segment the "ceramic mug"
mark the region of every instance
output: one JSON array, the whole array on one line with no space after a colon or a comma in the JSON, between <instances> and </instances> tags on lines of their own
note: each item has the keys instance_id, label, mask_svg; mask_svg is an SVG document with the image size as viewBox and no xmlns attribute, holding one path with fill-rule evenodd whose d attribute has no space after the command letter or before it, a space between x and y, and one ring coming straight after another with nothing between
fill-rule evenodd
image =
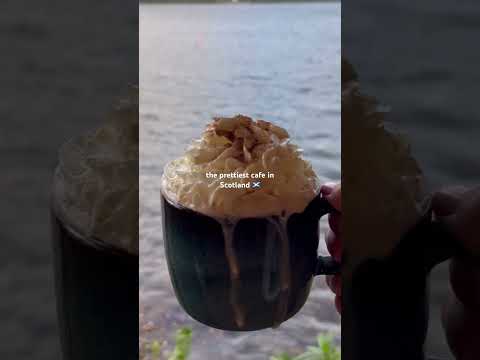
<instances>
[{"instance_id":1,"label":"ceramic mug","mask_svg":"<svg viewBox=\"0 0 480 360\"><path fill-rule=\"evenodd\" d=\"M215 328L233 331L247 331L258 330L276 326L295 315L307 301L314 275L339 273L341 266L330 257L318 257L317 252L319 241L319 220L322 216L335 211L324 197L316 196L302 213L294 214L283 220L279 217L245 218L232 220L214 218L181 206L162 193L162 208L165 251L170 276L176 296L181 305L190 316L202 323Z\"/></svg>"},{"instance_id":2,"label":"ceramic mug","mask_svg":"<svg viewBox=\"0 0 480 360\"><path fill-rule=\"evenodd\" d=\"M54 255L54 268L58 318L63 357L64 360L104 359L138 359L138 294L139 284L138 275L139 257L98 239L87 237L67 221L54 202L52 206L51 224Z\"/></svg>"},{"instance_id":3,"label":"ceramic mug","mask_svg":"<svg viewBox=\"0 0 480 360\"><path fill-rule=\"evenodd\" d=\"M429 322L429 280L431 269L454 256L463 256L464 251L444 223L434 220L429 210L416 225L406 233L388 256L381 259L369 259L356 266L350 277L343 279L342 305L342 359L353 360L369 359L374 360L426 360L425 343ZM344 252L348 260L349 241L344 241ZM347 260L344 266L348 266Z\"/></svg>"}]
</instances>

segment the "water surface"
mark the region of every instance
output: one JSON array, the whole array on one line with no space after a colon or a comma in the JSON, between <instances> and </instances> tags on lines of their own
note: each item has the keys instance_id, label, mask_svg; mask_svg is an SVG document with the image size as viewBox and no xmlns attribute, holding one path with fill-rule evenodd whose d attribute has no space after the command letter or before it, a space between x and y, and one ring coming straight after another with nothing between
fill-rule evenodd
<instances>
[{"instance_id":1,"label":"water surface","mask_svg":"<svg viewBox=\"0 0 480 360\"><path fill-rule=\"evenodd\" d=\"M295 353L314 342L316 334L326 331L339 335L339 318L334 309L332 296L325 286L323 277L316 279L311 296L302 311L278 329L247 333L229 333L211 329L192 320L183 312L173 294L165 262L161 229L159 186L163 167L166 162L180 155L192 139L199 136L203 128L212 116L240 113L277 122L290 131L296 143L303 147L305 157L310 160L322 181L337 181L340 177L340 5L336 3L315 3L311 4L298 4L140 5L140 12L140 229L141 233L140 270L141 297L147 319L154 321L158 326L154 336L168 335L181 326L193 327L194 338L192 359L244 359L253 360L268 359L271 354L287 350Z\"/></svg>"}]
</instances>

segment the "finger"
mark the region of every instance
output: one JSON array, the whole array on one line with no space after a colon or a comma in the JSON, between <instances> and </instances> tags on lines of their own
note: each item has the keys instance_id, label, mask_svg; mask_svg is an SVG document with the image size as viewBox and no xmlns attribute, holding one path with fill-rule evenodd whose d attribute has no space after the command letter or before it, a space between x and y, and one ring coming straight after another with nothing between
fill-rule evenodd
<instances>
[{"instance_id":1,"label":"finger","mask_svg":"<svg viewBox=\"0 0 480 360\"><path fill-rule=\"evenodd\" d=\"M466 189L462 187L456 187L454 188L448 188L440 191L434 194L432 200L432 208L434 212L437 217L443 217L448 216L454 214L457 210L460 204L462 196L465 193Z\"/></svg>"},{"instance_id":2,"label":"finger","mask_svg":"<svg viewBox=\"0 0 480 360\"><path fill-rule=\"evenodd\" d=\"M335 299L335 306L339 314L341 315L342 311L342 297L340 296L336 296Z\"/></svg>"},{"instance_id":3,"label":"finger","mask_svg":"<svg viewBox=\"0 0 480 360\"><path fill-rule=\"evenodd\" d=\"M330 275L326 277L326 283L329 288L335 295L340 296L342 295L342 281L341 276L337 275Z\"/></svg>"},{"instance_id":4,"label":"finger","mask_svg":"<svg viewBox=\"0 0 480 360\"><path fill-rule=\"evenodd\" d=\"M480 309L480 265L466 259L454 258L450 264L450 281L452 289L459 301L466 306L473 309ZM336 284L332 283L332 287Z\"/></svg>"},{"instance_id":5,"label":"finger","mask_svg":"<svg viewBox=\"0 0 480 360\"><path fill-rule=\"evenodd\" d=\"M480 322L480 312L466 308L452 293L448 302L443 306L442 313L442 321L449 346L456 359L475 360L480 359L480 347L478 346L480 339L480 335L478 329L478 325Z\"/></svg>"},{"instance_id":6,"label":"finger","mask_svg":"<svg viewBox=\"0 0 480 360\"><path fill-rule=\"evenodd\" d=\"M440 191L433 196L432 201L432 208L437 219L447 225L453 235L467 252L475 256L480 256L479 226L480 222L480 187L468 189L460 187L456 187Z\"/></svg>"},{"instance_id":7,"label":"finger","mask_svg":"<svg viewBox=\"0 0 480 360\"><path fill-rule=\"evenodd\" d=\"M333 280L334 276L335 275L327 275L325 278L325 280L326 284L331 291L334 292Z\"/></svg>"},{"instance_id":8,"label":"finger","mask_svg":"<svg viewBox=\"0 0 480 360\"><path fill-rule=\"evenodd\" d=\"M476 262L480 264L480 188L476 188L465 193L463 197L462 202L457 211L454 218L450 223L453 233L461 243L463 248L467 251L469 255L476 257Z\"/></svg>"},{"instance_id":9,"label":"finger","mask_svg":"<svg viewBox=\"0 0 480 360\"><path fill-rule=\"evenodd\" d=\"M330 194L326 195L326 198L330 203L336 210L341 211L341 185L337 184L331 192Z\"/></svg>"},{"instance_id":10,"label":"finger","mask_svg":"<svg viewBox=\"0 0 480 360\"><path fill-rule=\"evenodd\" d=\"M336 234L332 232L334 231L328 230L325 236L325 240L327 247L327 249L332 257L337 261L340 262L342 257L342 242L340 237L336 235Z\"/></svg>"},{"instance_id":11,"label":"finger","mask_svg":"<svg viewBox=\"0 0 480 360\"><path fill-rule=\"evenodd\" d=\"M326 196L332 193L335 188L336 184L337 183L329 182L321 186L320 191L320 193L324 196Z\"/></svg>"},{"instance_id":12,"label":"finger","mask_svg":"<svg viewBox=\"0 0 480 360\"><path fill-rule=\"evenodd\" d=\"M341 231L341 216L339 213L333 214L329 214L328 219L330 229L336 234L339 235Z\"/></svg>"},{"instance_id":13,"label":"finger","mask_svg":"<svg viewBox=\"0 0 480 360\"><path fill-rule=\"evenodd\" d=\"M333 292L338 296L342 296L342 280L341 276L337 275L335 275L332 280Z\"/></svg>"}]
</instances>

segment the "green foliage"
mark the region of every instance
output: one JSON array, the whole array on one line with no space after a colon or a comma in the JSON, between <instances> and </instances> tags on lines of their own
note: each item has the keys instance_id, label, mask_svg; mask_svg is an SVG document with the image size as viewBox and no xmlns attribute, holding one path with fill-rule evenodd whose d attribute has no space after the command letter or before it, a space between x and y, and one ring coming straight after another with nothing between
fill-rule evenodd
<instances>
[{"instance_id":1,"label":"green foliage","mask_svg":"<svg viewBox=\"0 0 480 360\"><path fill-rule=\"evenodd\" d=\"M153 359L159 359L161 354L161 344L157 341L155 341L151 343L149 347L150 352Z\"/></svg>"},{"instance_id":2,"label":"green foliage","mask_svg":"<svg viewBox=\"0 0 480 360\"><path fill-rule=\"evenodd\" d=\"M173 351L168 358L168 360L187 360L191 352L192 332L189 328L183 328L176 331L175 342L175 347ZM140 352L140 360L160 360L164 359L162 351L162 344L158 341L154 341L149 343L145 343L141 348L146 350Z\"/></svg>"},{"instance_id":3,"label":"green foliage","mask_svg":"<svg viewBox=\"0 0 480 360\"><path fill-rule=\"evenodd\" d=\"M292 357L285 353L282 353L282 354L274 356L271 357L270 360L292 360Z\"/></svg>"},{"instance_id":4,"label":"green foliage","mask_svg":"<svg viewBox=\"0 0 480 360\"><path fill-rule=\"evenodd\" d=\"M191 329L183 328L178 330L176 334L176 343L175 348L173 352L167 360L186 360L190 354L191 348L192 337L192 333Z\"/></svg>"},{"instance_id":5,"label":"green foliage","mask_svg":"<svg viewBox=\"0 0 480 360\"><path fill-rule=\"evenodd\" d=\"M292 358L286 354L282 354L278 356L271 357L271 360L341 360L341 355L339 349L335 345L331 336L320 335L317 339L317 345L308 347L307 352L296 357Z\"/></svg>"},{"instance_id":6,"label":"green foliage","mask_svg":"<svg viewBox=\"0 0 480 360\"><path fill-rule=\"evenodd\" d=\"M270 357L270 360L341 360L341 355L340 351L334 343L332 336L320 335L317 339L317 345L308 347L306 352L300 355L293 357L285 353ZM192 333L191 329L183 328L177 331L175 339L175 348L168 358L168 360L188 360L191 351ZM162 347L158 341L154 341L147 346L149 358L147 359L156 360L160 360Z\"/></svg>"}]
</instances>

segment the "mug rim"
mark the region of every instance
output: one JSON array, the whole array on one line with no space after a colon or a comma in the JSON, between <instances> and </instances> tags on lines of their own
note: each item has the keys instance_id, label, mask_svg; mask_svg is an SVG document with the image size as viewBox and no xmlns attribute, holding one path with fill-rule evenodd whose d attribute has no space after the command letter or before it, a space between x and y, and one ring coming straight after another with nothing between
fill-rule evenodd
<instances>
[{"instance_id":1,"label":"mug rim","mask_svg":"<svg viewBox=\"0 0 480 360\"><path fill-rule=\"evenodd\" d=\"M64 228L76 239L98 250L107 251L115 255L126 255L134 257L139 257L139 253L131 252L121 247L107 242L97 237L85 234L87 233L81 230L78 225L74 223L60 206L60 200L57 191L55 191L56 180L55 175L53 181L51 182L50 201L50 212L53 219L59 221ZM58 172L58 167L54 169L54 173Z\"/></svg>"},{"instance_id":2,"label":"mug rim","mask_svg":"<svg viewBox=\"0 0 480 360\"><path fill-rule=\"evenodd\" d=\"M218 220L225 220L240 221L246 219L264 219L270 217L279 217L279 215L252 216L247 217L225 216L216 216L198 211L179 203L179 202L172 199L167 193L164 188L164 182L166 179L165 174L165 170L174 160L167 162L163 167L163 171L160 180L160 195L171 205L179 210L182 210L194 214ZM320 191L321 186L318 186L315 196L310 200L305 208L302 212L298 213L292 213L290 216L295 214L299 214L303 213L313 200L322 195Z\"/></svg>"},{"instance_id":3,"label":"mug rim","mask_svg":"<svg viewBox=\"0 0 480 360\"><path fill-rule=\"evenodd\" d=\"M193 214L217 220L226 220L239 221L249 219L263 219L271 217L281 217L278 215L252 216L245 217L225 216L216 216L205 213L195 210L180 203L172 199L168 195L164 189L162 184L160 187L160 194L162 198L166 201L172 206L179 210L185 211ZM311 203L313 201L317 198L321 196L319 191L309 202L303 211L298 213L293 213L289 215L291 216L296 214L300 214L304 213L307 208ZM163 181L163 174L162 176L162 183Z\"/></svg>"},{"instance_id":4,"label":"mug rim","mask_svg":"<svg viewBox=\"0 0 480 360\"><path fill-rule=\"evenodd\" d=\"M162 197L164 199L172 206L180 210L207 217L211 217L213 218L215 217L200 212L185 206L175 201L168 196L162 185L160 187L160 194ZM162 178L163 180L163 176L162 174Z\"/></svg>"}]
</instances>

